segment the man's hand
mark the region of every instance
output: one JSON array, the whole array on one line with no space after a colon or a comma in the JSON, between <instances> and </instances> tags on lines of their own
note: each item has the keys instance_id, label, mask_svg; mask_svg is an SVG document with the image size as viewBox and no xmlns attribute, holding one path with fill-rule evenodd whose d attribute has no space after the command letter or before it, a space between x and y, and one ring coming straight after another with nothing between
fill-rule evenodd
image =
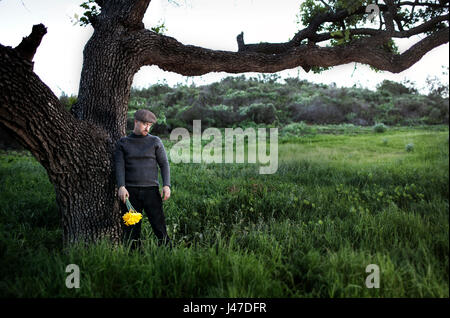
<instances>
[{"instance_id":1,"label":"man's hand","mask_svg":"<svg viewBox=\"0 0 450 318\"><path fill-rule=\"evenodd\" d=\"M161 196L163 199L165 201L170 198L171 192L170 187L168 186L164 186L163 189L163 193L162 191Z\"/></svg>"},{"instance_id":2,"label":"man's hand","mask_svg":"<svg viewBox=\"0 0 450 318\"><path fill-rule=\"evenodd\" d=\"M121 200L125 203L127 198L129 197L129 194L127 190L124 186L122 186L119 188L118 195L120 199Z\"/></svg>"}]
</instances>

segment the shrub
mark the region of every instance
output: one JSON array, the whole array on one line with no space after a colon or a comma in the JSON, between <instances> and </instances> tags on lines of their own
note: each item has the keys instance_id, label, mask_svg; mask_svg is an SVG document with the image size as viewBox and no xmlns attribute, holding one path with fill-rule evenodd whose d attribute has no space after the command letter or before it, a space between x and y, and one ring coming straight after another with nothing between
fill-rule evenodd
<instances>
[{"instance_id":1,"label":"shrub","mask_svg":"<svg viewBox=\"0 0 450 318\"><path fill-rule=\"evenodd\" d=\"M400 83L394 82L389 80L385 80L377 86L377 90L384 90L389 92L395 95L398 95L411 93L415 92L411 89Z\"/></svg>"},{"instance_id":2,"label":"shrub","mask_svg":"<svg viewBox=\"0 0 450 318\"><path fill-rule=\"evenodd\" d=\"M213 124L212 112L211 110L207 108L197 104L185 107L177 114L175 118L180 120L189 126L191 126L194 120L202 120L202 126L207 127L211 126Z\"/></svg>"},{"instance_id":3,"label":"shrub","mask_svg":"<svg viewBox=\"0 0 450 318\"><path fill-rule=\"evenodd\" d=\"M147 108L146 107L147 100L145 98L141 97L132 97L130 99L128 107L129 111L136 110L143 108Z\"/></svg>"},{"instance_id":4,"label":"shrub","mask_svg":"<svg viewBox=\"0 0 450 318\"><path fill-rule=\"evenodd\" d=\"M349 112L351 113L347 113L345 116L345 119L350 122L352 122L352 120L354 120L357 116L358 115L354 112Z\"/></svg>"},{"instance_id":5,"label":"shrub","mask_svg":"<svg viewBox=\"0 0 450 318\"><path fill-rule=\"evenodd\" d=\"M244 108L240 110L240 113L246 116L246 118L256 123L260 123L269 124L273 123L277 118L276 114L276 110L273 104L256 103Z\"/></svg>"},{"instance_id":6,"label":"shrub","mask_svg":"<svg viewBox=\"0 0 450 318\"><path fill-rule=\"evenodd\" d=\"M406 96L399 97L395 99L396 108L400 111L403 116L409 118L417 118L428 115L430 107L430 103L429 99L423 96L409 95L404 95Z\"/></svg>"},{"instance_id":7,"label":"shrub","mask_svg":"<svg viewBox=\"0 0 450 318\"><path fill-rule=\"evenodd\" d=\"M283 135L292 135L296 136L307 135L313 135L315 134L317 129L314 127L309 126L305 123L303 121L299 123L292 123L282 128L281 133Z\"/></svg>"},{"instance_id":8,"label":"shrub","mask_svg":"<svg viewBox=\"0 0 450 318\"><path fill-rule=\"evenodd\" d=\"M307 103L297 104L292 104L289 108L293 121L299 122L304 121L311 123L322 124L335 124L342 123L345 119L344 115L340 108L333 104L330 100L326 100L326 99L319 96L315 96L311 101Z\"/></svg>"},{"instance_id":9,"label":"shrub","mask_svg":"<svg viewBox=\"0 0 450 318\"><path fill-rule=\"evenodd\" d=\"M77 102L77 96L75 95L68 96L65 92L62 92L62 94L59 98L59 100L66 110L71 110L72 106Z\"/></svg>"},{"instance_id":10,"label":"shrub","mask_svg":"<svg viewBox=\"0 0 450 318\"><path fill-rule=\"evenodd\" d=\"M414 144L412 143L410 143L406 145L405 150L408 152L410 152L414 150Z\"/></svg>"},{"instance_id":11,"label":"shrub","mask_svg":"<svg viewBox=\"0 0 450 318\"><path fill-rule=\"evenodd\" d=\"M245 116L241 115L237 112L234 112L231 106L221 105L216 105L212 107L210 107L211 111L211 116L214 120L214 125L218 127L227 127L234 124L235 123L239 122L245 118Z\"/></svg>"},{"instance_id":12,"label":"shrub","mask_svg":"<svg viewBox=\"0 0 450 318\"><path fill-rule=\"evenodd\" d=\"M138 88L132 88L130 94L130 98L137 97L139 97L152 100L156 98L160 98L163 94L173 91L171 90L174 90L165 83L158 83L146 88L136 89Z\"/></svg>"},{"instance_id":13,"label":"shrub","mask_svg":"<svg viewBox=\"0 0 450 318\"><path fill-rule=\"evenodd\" d=\"M225 96L224 97L224 103L228 105L231 105L236 107L240 107L244 105L249 103L251 100L251 96L245 91L241 90L235 91L229 90Z\"/></svg>"},{"instance_id":14,"label":"shrub","mask_svg":"<svg viewBox=\"0 0 450 318\"><path fill-rule=\"evenodd\" d=\"M436 124L441 122L441 113L440 109L436 108L432 107L428 116L429 118L429 123L432 124Z\"/></svg>"},{"instance_id":15,"label":"shrub","mask_svg":"<svg viewBox=\"0 0 450 318\"><path fill-rule=\"evenodd\" d=\"M373 130L377 133L382 133L386 131L387 129L386 125L385 125L382 123L378 123L374 125Z\"/></svg>"},{"instance_id":16,"label":"shrub","mask_svg":"<svg viewBox=\"0 0 450 318\"><path fill-rule=\"evenodd\" d=\"M176 104L181 100L183 96L181 91L178 90L174 92L169 92L164 95L163 99L166 106L172 106Z\"/></svg>"}]
</instances>

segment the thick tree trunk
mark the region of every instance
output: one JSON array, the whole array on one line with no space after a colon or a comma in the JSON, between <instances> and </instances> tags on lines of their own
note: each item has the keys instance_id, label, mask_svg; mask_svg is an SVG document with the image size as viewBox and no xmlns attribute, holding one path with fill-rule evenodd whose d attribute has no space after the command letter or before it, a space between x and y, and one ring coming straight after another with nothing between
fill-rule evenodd
<instances>
[{"instance_id":1,"label":"thick tree trunk","mask_svg":"<svg viewBox=\"0 0 450 318\"><path fill-rule=\"evenodd\" d=\"M102 238L109 238L114 242L119 242L122 234L121 217L114 174L113 153L116 141L125 134L129 95L134 75L142 65L125 41L130 30L143 29L142 18L150 1L110 1L96 20L93 35L84 49L84 60L77 103L72 110L72 115L64 109L51 91L32 71L32 59L41 40L46 31L44 25L34 26L32 34L28 37L15 49L0 46L0 124L19 138L45 168L55 189L57 201L61 214L64 243L72 243L78 241L95 241Z\"/></svg>"},{"instance_id":2,"label":"thick tree trunk","mask_svg":"<svg viewBox=\"0 0 450 318\"><path fill-rule=\"evenodd\" d=\"M125 134L129 96L134 74L138 71L140 66L130 60L123 48L121 42L117 39L120 35L112 36L118 31L111 27L111 30L106 30L96 31L85 47L84 52L84 59L77 104L73 107L73 112L78 119L88 121L104 129L110 135L113 140L116 140Z\"/></svg>"},{"instance_id":3,"label":"thick tree trunk","mask_svg":"<svg viewBox=\"0 0 450 318\"><path fill-rule=\"evenodd\" d=\"M114 179L112 155L115 142L107 132L94 124L76 119L60 104L58 99L50 90L32 71L30 65L14 49L0 46L0 113L1 125L16 135L46 169L50 180L54 186L58 205L61 213L64 242L89 241L107 237L117 243L121 236L121 221Z\"/></svg>"},{"instance_id":4,"label":"thick tree trunk","mask_svg":"<svg viewBox=\"0 0 450 318\"><path fill-rule=\"evenodd\" d=\"M90 169L85 169L82 174L60 176L55 183L55 189L57 201L61 211L62 219L62 225L64 236L64 242L69 243L80 241L96 241L103 238L108 238L115 243L119 242L121 235L121 227L120 223L121 217L117 200L115 193L116 191L114 181L109 177L111 174L110 164L99 164L96 168L97 171ZM82 161L89 160L87 155Z\"/></svg>"}]
</instances>

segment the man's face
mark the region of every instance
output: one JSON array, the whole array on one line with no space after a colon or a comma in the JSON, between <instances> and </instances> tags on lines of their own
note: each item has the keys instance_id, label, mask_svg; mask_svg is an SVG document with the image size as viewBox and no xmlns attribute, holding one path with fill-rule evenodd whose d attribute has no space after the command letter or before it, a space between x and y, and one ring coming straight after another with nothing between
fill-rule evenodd
<instances>
[{"instance_id":1,"label":"man's face","mask_svg":"<svg viewBox=\"0 0 450 318\"><path fill-rule=\"evenodd\" d=\"M134 133L138 135L142 135L145 136L149 133L150 127L151 129L152 123L150 122L143 122L136 120L134 122L135 126L134 127Z\"/></svg>"}]
</instances>

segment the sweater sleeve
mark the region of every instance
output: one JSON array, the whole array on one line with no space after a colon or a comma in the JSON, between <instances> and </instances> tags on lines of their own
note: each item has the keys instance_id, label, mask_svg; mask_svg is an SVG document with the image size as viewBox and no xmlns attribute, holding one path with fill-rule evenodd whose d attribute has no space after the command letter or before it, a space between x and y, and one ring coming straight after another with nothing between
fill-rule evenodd
<instances>
[{"instance_id":1,"label":"sweater sleeve","mask_svg":"<svg viewBox=\"0 0 450 318\"><path fill-rule=\"evenodd\" d=\"M170 183L170 168L166 152L163 144L160 138L158 137L157 136L156 153L156 158L159 166L161 170L161 174L163 182L163 186L171 186Z\"/></svg>"},{"instance_id":2,"label":"sweater sleeve","mask_svg":"<svg viewBox=\"0 0 450 318\"><path fill-rule=\"evenodd\" d=\"M124 155L122 147L121 141L119 140L116 145L114 156L115 168L116 182L119 189L121 186L125 186L125 166Z\"/></svg>"}]
</instances>

